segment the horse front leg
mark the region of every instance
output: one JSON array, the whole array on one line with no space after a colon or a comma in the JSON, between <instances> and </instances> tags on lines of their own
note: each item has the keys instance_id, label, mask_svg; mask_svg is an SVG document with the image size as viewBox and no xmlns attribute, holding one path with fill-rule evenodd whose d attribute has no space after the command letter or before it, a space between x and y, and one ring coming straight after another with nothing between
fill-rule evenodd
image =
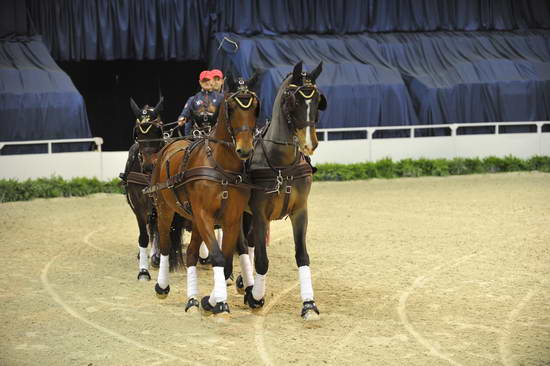
<instances>
[{"instance_id":1,"label":"horse front leg","mask_svg":"<svg viewBox=\"0 0 550 366\"><path fill-rule=\"evenodd\" d=\"M262 209L254 212L252 223L253 227L254 257L254 265L256 272L253 285L246 287L245 290L244 302L252 308L258 308L263 307L266 288L266 279L269 263L266 247L266 234L269 222Z\"/></svg>"},{"instance_id":2,"label":"horse front leg","mask_svg":"<svg viewBox=\"0 0 550 366\"><path fill-rule=\"evenodd\" d=\"M185 312L193 312L199 309L199 303L198 296L199 294L197 272L197 264L199 257L199 247L203 240L195 224L193 222L193 228L190 242L187 248L186 255L187 277L187 303L185 308Z\"/></svg>"},{"instance_id":3,"label":"horse front leg","mask_svg":"<svg viewBox=\"0 0 550 366\"><path fill-rule=\"evenodd\" d=\"M213 268L214 286L210 296L206 296L201 299L201 306L204 311L217 315L224 315L229 313L229 308L227 302L227 288L225 278L224 268L226 261L217 241L214 232L214 221L213 214L200 208L200 202L194 203L191 204L194 208L194 215L197 219L193 223L196 227L200 235L208 247Z\"/></svg>"},{"instance_id":4,"label":"horse front leg","mask_svg":"<svg viewBox=\"0 0 550 366\"><path fill-rule=\"evenodd\" d=\"M149 268L149 262L147 250L148 245L150 236L149 229L148 225L145 222L140 216L137 216L138 225L140 233L138 241L139 247L139 252L138 256L139 264L139 271L137 277L138 280L143 281L148 281L152 279L148 270Z\"/></svg>"},{"instance_id":5,"label":"horse front leg","mask_svg":"<svg viewBox=\"0 0 550 366\"><path fill-rule=\"evenodd\" d=\"M299 272L299 276L301 292L301 296L303 304L301 315L304 320L318 320L320 314L314 300L314 296L311 277L310 264L309 256L307 252L306 241L306 235L308 222L307 207L294 212L290 217L291 219L295 244L295 257Z\"/></svg>"},{"instance_id":6,"label":"horse front leg","mask_svg":"<svg viewBox=\"0 0 550 366\"><path fill-rule=\"evenodd\" d=\"M160 261L157 282L155 289L158 298L163 299L167 297L170 291L169 280L169 256L171 244L170 232L171 226L175 211L164 205L157 207L158 218L157 224L159 236Z\"/></svg>"}]
</instances>

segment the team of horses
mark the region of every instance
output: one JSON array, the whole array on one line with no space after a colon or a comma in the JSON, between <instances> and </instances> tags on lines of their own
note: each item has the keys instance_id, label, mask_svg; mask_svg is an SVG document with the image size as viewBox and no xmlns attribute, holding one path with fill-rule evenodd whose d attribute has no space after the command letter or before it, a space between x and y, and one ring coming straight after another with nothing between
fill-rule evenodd
<instances>
[{"instance_id":1,"label":"team of horses","mask_svg":"<svg viewBox=\"0 0 550 366\"><path fill-rule=\"evenodd\" d=\"M310 73L302 71L301 61L281 83L274 103L271 122L260 131L255 128L260 109L260 100L253 90L257 79L256 75L249 79L228 77L223 101L216 112L216 122L210 132L175 138L167 136L160 114L162 100L154 107L145 106L140 109L131 99L131 106L136 116L134 131L138 158L131 168L127 181L127 199L136 216L140 230L139 243L139 280L150 280L147 246L151 246L151 264L159 267L155 292L159 298L166 298L170 292L169 272L183 266L182 230L186 228L191 231L191 240L186 248L185 263L187 274L187 296L186 313L201 310L217 317L226 317L231 312L227 300L227 280L233 273L233 255L238 252L241 274L236 282L239 292L244 294L244 302L252 309L263 307L265 301L266 279L269 264L266 247L270 221L289 217L292 224L303 306L301 316L307 320L319 319L319 311L315 303L306 244L306 236L308 220L307 202L312 182L312 168L307 157L313 154L317 146L316 125L319 111L326 109L327 101L315 84L322 69L322 62ZM199 298L197 267L200 245L204 242L208 248L213 270L213 285L210 295ZM214 230L216 225L221 226L223 233L222 243L218 243Z\"/></svg>"}]
</instances>

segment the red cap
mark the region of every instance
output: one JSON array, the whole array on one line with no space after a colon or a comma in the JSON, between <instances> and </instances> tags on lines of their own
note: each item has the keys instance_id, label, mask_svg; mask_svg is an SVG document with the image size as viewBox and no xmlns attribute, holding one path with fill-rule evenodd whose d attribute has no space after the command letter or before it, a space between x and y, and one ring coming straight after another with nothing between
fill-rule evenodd
<instances>
[{"instance_id":1,"label":"red cap","mask_svg":"<svg viewBox=\"0 0 550 366\"><path fill-rule=\"evenodd\" d=\"M214 69L210 71L210 74L212 78L216 76L220 77L218 78L223 78L223 74L221 70L215 69Z\"/></svg>"},{"instance_id":2,"label":"red cap","mask_svg":"<svg viewBox=\"0 0 550 366\"><path fill-rule=\"evenodd\" d=\"M201 81L206 79L210 80L212 77L211 73L207 70L200 72L199 81Z\"/></svg>"}]
</instances>

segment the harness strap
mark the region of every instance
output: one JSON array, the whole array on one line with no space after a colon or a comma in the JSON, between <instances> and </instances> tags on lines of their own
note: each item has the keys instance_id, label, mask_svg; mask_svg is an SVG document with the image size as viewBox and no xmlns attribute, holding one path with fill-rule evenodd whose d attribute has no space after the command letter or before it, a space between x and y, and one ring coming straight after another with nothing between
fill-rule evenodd
<instances>
[{"instance_id":1,"label":"harness strap","mask_svg":"<svg viewBox=\"0 0 550 366\"><path fill-rule=\"evenodd\" d=\"M143 186L147 186L150 184L151 176L150 174L141 173L132 171L131 170L128 174L127 179L127 183L131 183Z\"/></svg>"},{"instance_id":2,"label":"harness strap","mask_svg":"<svg viewBox=\"0 0 550 366\"><path fill-rule=\"evenodd\" d=\"M284 199L282 207L278 218L279 220L284 218L285 216L289 214L288 211L288 207L290 196L291 196L292 186L287 183L285 187Z\"/></svg>"}]
</instances>

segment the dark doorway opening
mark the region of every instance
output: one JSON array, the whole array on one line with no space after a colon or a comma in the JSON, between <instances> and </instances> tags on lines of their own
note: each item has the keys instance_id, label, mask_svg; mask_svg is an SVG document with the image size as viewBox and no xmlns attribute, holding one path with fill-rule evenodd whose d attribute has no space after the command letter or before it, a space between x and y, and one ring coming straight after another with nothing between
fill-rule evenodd
<instances>
[{"instance_id":1,"label":"dark doorway opening","mask_svg":"<svg viewBox=\"0 0 550 366\"><path fill-rule=\"evenodd\" d=\"M58 62L59 66L70 76L79 92L83 95L93 136L103 137L104 141L103 149L107 151L117 151L128 150L132 143L132 129L136 120L130 108L129 99L131 96L141 108L144 104L155 105L159 99L159 87L164 97L164 109L161 113L162 118L165 123L176 121L188 97L199 91L198 78L199 73L207 67L206 63L199 61L178 62L174 61L147 61L120 60L116 61L98 61Z\"/></svg>"}]
</instances>

